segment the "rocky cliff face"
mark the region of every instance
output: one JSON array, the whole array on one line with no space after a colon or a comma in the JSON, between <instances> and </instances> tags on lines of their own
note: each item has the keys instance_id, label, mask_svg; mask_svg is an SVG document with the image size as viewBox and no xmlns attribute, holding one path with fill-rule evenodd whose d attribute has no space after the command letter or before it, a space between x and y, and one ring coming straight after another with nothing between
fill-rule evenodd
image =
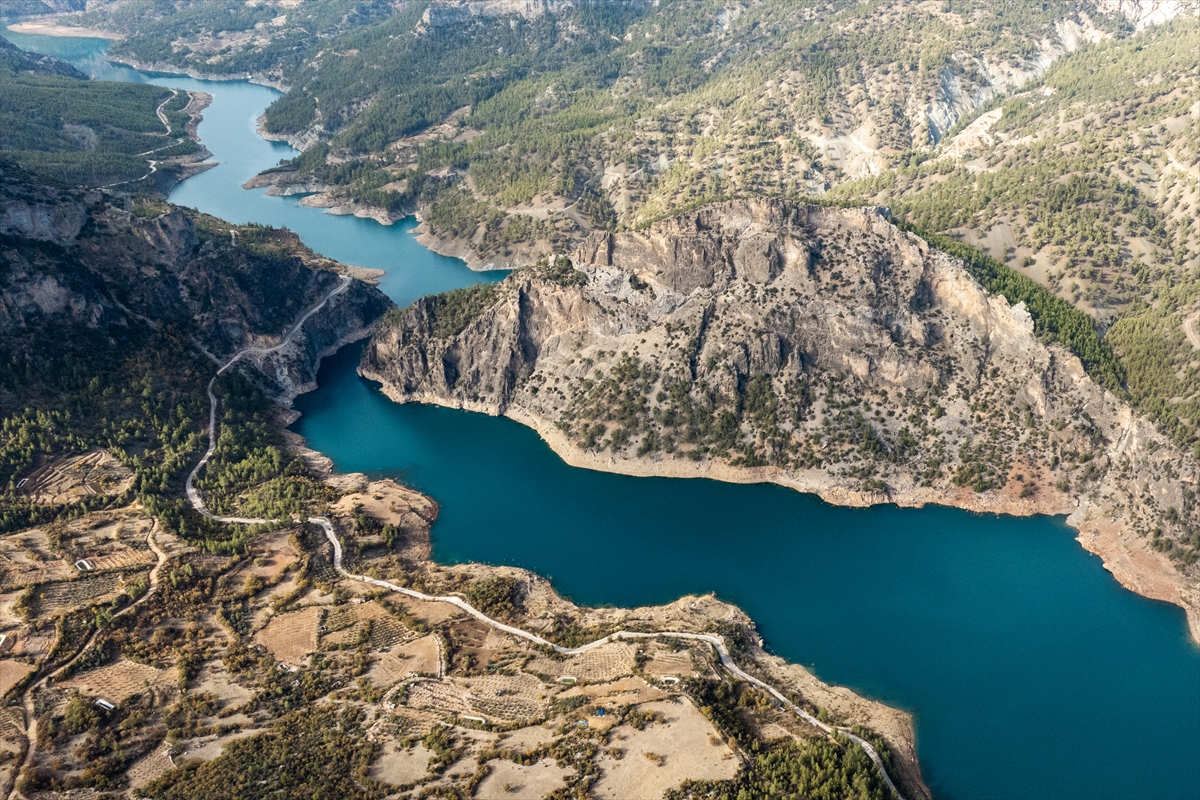
<instances>
[{"instance_id":1,"label":"rocky cliff face","mask_svg":"<svg viewBox=\"0 0 1200 800\"><path fill-rule=\"evenodd\" d=\"M418 35L431 31L443 26L466 23L476 18L515 17L531 20L581 5L573 0L486 0L465 2L461 0L441 0L431 4L425 11L416 30ZM588 5L596 5L606 2L614 5L619 3L643 5L645 0L599 0L589 0Z\"/></svg>"},{"instance_id":2,"label":"rocky cliff face","mask_svg":"<svg viewBox=\"0 0 1200 800\"><path fill-rule=\"evenodd\" d=\"M1085 544L1101 552L1127 584L1195 610L1200 604L1193 569L1197 464L1090 379L1074 355L1038 340L1026 309L986 293L958 261L893 227L882 209L839 210L749 201L714 206L658 223L643 233L593 234L573 257L511 276L498 287L422 300L381 327L364 353L361 370L398 402L431 402L510 416L536 428L565 459L580 465L620 472L779 482L843 504L934 503L1018 514L1071 512Z\"/></svg>"},{"instance_id":3,"label":"rocky cliff face","mask_svg":"<svg viewBox=\"0 0 1200 800\"><path fill-rule=\"evenodd\" d=\"M215 359L222 360L247 346L274 344L276 337L337 284L336 265L311 255L292 234L262 229L240 229L209 217L161 203L135 203L122 195L51 188L29 182L7 167L0 174L0 338L11 343L14 358L39 330L76 328L93 333L119 329L137 318L155 326L173 326ZM284 402L313 381L319 356L347 340L364 335L391 303L373 286L354 280L348 291L332 300L328 312L312 317L290 345L260 365L268 391Z\"/></svg>"}]
</instances>

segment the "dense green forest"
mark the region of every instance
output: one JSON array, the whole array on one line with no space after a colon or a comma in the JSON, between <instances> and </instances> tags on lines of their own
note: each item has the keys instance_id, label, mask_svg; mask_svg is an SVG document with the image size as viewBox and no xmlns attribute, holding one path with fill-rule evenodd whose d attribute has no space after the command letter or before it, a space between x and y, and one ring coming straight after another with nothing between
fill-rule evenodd
<instances>
[{"instance_id":1,"label":"dense green forest","mask_svg":"<svg viewBox=\"0 0 1200 800\"><path fill-rule=\"evenodd\" d=\"M189 100L185 92L174 96L169 89L143 84L90 81L85 76L47 70L31 71L18 49L0 37L0 155L45 177L73 185L102 186L137 179L151 170L146 153L158 150L157 158L193 153L199 148L190 140L178 144L178 137L169 137L155 111L166 99L171 101L164 110L183 122L180 112Z\"/></svg>"}]
</instances>

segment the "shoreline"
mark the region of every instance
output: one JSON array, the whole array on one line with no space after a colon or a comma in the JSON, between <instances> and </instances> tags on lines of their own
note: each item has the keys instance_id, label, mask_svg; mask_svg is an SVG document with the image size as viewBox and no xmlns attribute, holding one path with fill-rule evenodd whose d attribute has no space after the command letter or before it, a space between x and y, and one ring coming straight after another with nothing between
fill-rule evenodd
<instances>
[{"instance_id":1,"label":"shoreline","mask_svg":"<svg viewBox=\"0 0 1200 800\"><path fill-rule=\"evenodd\" d=\"M114 41L124 38L123 34L99 29L76 26L60 26L52 22L42 22L26 21L5 26L5 30L10 30L15 33L30 35L42 35L63 38L99 38Z\"/></svg>"},{"instance_id":2,"label":"shoreline","mask_svg":"<svg viewBox=\"0 0 1200 800\"><path fill-rule=\"evenodd\" d=\"M921 508L932 505L953 508L978 514L1002 514L1021 518L1039 515L1065 517L1065 524L1076 532L1075 538L1084 551L1100 558L1103 568L1125 589L1146 598L1174 605L1183 611L1192 644L1200 648L1200 588L1191 588L1165 557L1149 548L1096 506L1086 501L1074 504L1064 496L1063 503L1022 501L992 494L981 496L966 489L952 496L930 490L903 491L891 494L857 492L837 485L819 470L811 470L812 476L794 476L782 473L777 467L734 467L723 463L668 461L649 462L642 459L619 459L578 450L554 425L515 407L502 410L479 402L450 402L429 394L402 396L378 375L360 369L357 374L383 385L381 390L392 402L433 405L506 418L530 428L567 466L635 477L659 477L676 479L701 478L736 484L770 483L817 497L830 505L854 508L889 505L905 508Z\"/></svg>"}]
</instances>

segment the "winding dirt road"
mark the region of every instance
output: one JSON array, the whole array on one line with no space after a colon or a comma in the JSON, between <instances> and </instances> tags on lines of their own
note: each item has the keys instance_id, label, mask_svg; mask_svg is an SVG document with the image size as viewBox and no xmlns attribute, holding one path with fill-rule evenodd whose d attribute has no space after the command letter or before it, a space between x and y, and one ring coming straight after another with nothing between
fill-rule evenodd
<instances>
[{"instance_id":1,"label":"winding dirt road","mask_svg":"<svg viewBox=\"0 0 1200 800\"><path fill-rule=\"evenodd\" d=\"M16 790L16 783L22 770L33 763L36 753L38 734L38 719L35 711L34 694L71 666L88 651L103 628L95 628L85 643L71 659L27 688L21 698L26 722L26 736L27 742L21 768L13 771L4 796L11 798L19 795ZM167 555L159 546L155 538L159 526L156 519L147 537L147 544L156 555L157 561L149 574L147 591L143 595L115 614L111 619L115 620L129 613L154 595L158 588L160 571L168 559Z\"/></svg>"},{"instance_id":2,"label":"winding dirt road","mask_svg":"<svg viewBox=\"0 0 1200 800\"><path fill-rule=\"evenodd\" d=\"M551 648L562 655L576 655L622 639L646 639L665 636L704 642L714 648L722 666L736 678L752 684L767 692L785 707L811 725L829 734L838 734L858 744L878 768L883 779L895 797L904 800L888 773L877 751L869 742L847 730L824 723L788 699L784 694L765 682L743 671L733 660L722 637L706 634L666 631L652 633L621 631L576 648L566 648L548 641L533 633L502 623L487 616L460 597L429 595L385 581L351 573L344 569L342 546L329 520L323 517L312 517L308 521L322 528L333 549L335 570L345 578L399 593L419 600L451 604L495 629L538 645ZM195 476L213 455L216 445L216 423L217 401L212 388L218 376L246 355L271 353L281 349L310 317L326 305L331 298L347 289L350 279L343 275L341 284L327 295L320 303L301 317L278 345L268 349L252 348L237 353L217 371L207 387L210 401L209 446L204 456L189 475L186 484L187 496L195 510L208 518L221 522L247 524L267 523L271 520L219 516L210 512L204 504L193 484Z\"/></svg>"},{"instance_id":3,"label":"winding dirt road","mask_svg":"<svg viewBox=\"0 0 1200 800\"><path fill-rule=\"evenodd\" d=\"M620 631L576 648L567 648L548 641L530 632L504 624L487 616L458 596L433 596L378 579L350 573L342 567L342 547L328 519L321 517L311 517L308 522L321 526L333 547L335 568L343 577L406 595L422 601L450 603L493 628L541 646L552 648L555 652L567 656L577 655L607 644L625 639L648 639L664 636L705 642L714 648L723 667L738 679L751 683L769 693L785 707L811 725L831 734L840 734L861 746L879 770L885 782L896 797L902 797L888 774L878 753L869 742L844 729L826 724L795 704L774 687L742 670L733 660L722 637L706 634L673 631L647 632Z\"/></svg>"},{"instance_id":4,"label":"winding dirt road","mask_svg":"<svg viewBox=\"0 0 1200 800\"><path fill-rule=\"evenodd\" d=\"M347 290L352 279L348 276L341 276L338 286L325 295L320 302L304 314L286 333L278 344L269 348L249 348L236 354L219 369L208 384L207 392L210 403L210 418L208 428L209 445L204 455L188 476L185 485L186 494L191 505L201 514L211 519L225 523L256 524L268 522L268 520L235 517L225 517L213 514L208 509L194 486L194 481L199 471L206 465L213 455L217 446L216 421L218 402L213 390L217 378L228 369L244 357L250 355L266 355L278 351L287 346L306 321L325 306L331 299Z\"/></svg>"}]
</instances>

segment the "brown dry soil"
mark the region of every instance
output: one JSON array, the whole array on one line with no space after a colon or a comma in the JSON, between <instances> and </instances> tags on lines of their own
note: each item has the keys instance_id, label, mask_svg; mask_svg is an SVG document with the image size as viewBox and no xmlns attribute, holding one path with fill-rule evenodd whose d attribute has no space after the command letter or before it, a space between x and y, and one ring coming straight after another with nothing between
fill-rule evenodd
<instances>
[{"instance_id":1,"label":"brown dry soil","mask_svg":"<svg viewBox=\"0 0 1200 800\"><path fill-rule=\"evenodd\" d=\"M354 705L364 710L365 737L380 746L369 775L404 792L483 797L540 797L561 788L584 789L596 797L658 797L687 778L728 779L739 773L750 741L737 742L689 697L689 682L729 679L707 644L658 639L613 643L565 660L487 627L450 604L418 601L338 578L330 567L331 551L319 528L299 526L259 535L241 557L209 555L161 530L155 540L168 557L156 594L102 631L71 668L31 693L42 731L58 731L73 696L116 704L111 723L136 714L142 722L120 737L124 763L117 776L136 790L184 762L219 758L228 743L264 731L295 702L278 702L280 691L306 692L303 702ZM391 482L336 475L327 481L342 493L330 516L346 542L346 568L438 594L467 593L476 582L510 579L512 609L498 613L516 626L562 640L556 631L575 629L580 643L616 629L718 631L742 641L739 664L843 724L860 724L881 734L896 757L899 780L908 798L927 798L915 756L911 717L821 682L802 668L765 655L748 617L711 596L684 598L667 606L627 609L577 607L556 594L548 582L522 570L474 565L445 567L429 562L429 526L438 511L432 501ZM63 555L134 559L151 522L138 508L90 514L61 528L25 530L0 541L0 556L10 564L0 598L0 626L8 633L0 666L0 685L11 698L73 658L80 645L70 619L86 621L124 585L115 576L136 573L128 568L80 575ZM75 736L44 735L25 774L40 776L44 786L86 786L87 751ZM748 697L734 710L762 740L785 735L801 742L825 736L742 686ZM0 778L12 787L25 745L25 722L17 706L0 718L0 749L15 754L0 765ZM75 587L112 575L109 593L63 592L53 611L29 612L27 594L57 585ZM456 756L444 765L420 742L438 727L447 732ZM404 534L390 546L356 515L399 527Z\"/></svg>"}]
</instances>

